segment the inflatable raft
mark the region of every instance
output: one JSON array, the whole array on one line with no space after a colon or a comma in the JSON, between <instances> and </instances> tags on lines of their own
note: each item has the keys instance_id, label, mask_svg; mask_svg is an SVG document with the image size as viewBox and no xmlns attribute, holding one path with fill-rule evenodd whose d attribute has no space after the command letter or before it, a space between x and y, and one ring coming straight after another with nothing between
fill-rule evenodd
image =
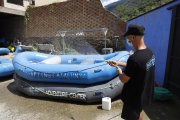
<instances>
[{"instance_id":1,"label":"inflatable raft","mask_svg":"<svg viewBox=\"0 0 180 120\"><path fill-rule=\"evenodd\" d=\"M116 77L117 76L116 69L117 68L109 66L106 62L103 61L107 60L122 61L126 62L129 56L129 52L125 51L120 51L122 52L117 52L105 55L56 55L52 55L35 52L26 52L20 53L15 56L13 60L13 64L15 69L15 72L21 77L27 80L27 81L48 82L61 83L82 84L95 84L101 82L109 81Z\"/></svg>"},{"instance_id":2,"label":"inflatable raft","mask_svg":"<svg viewBox=\"0 0 180 120\"><path fill-rule=\"evenodd\" d=\"M33 47L31 46L22 45L18 45L16 48L15 52L13 53L16 55L19 53L27 51L34 51Z\"/></svg>"},{"instance_id":3,"label":"inflatable raft","mask_svg":"<svg viewBox=\"0 0 180 120\"><path fill-rule=\"evenodd\" d=\"M103 97L107 97L114 98L120 94L122 90L123 86L123 84L119 79L119 77L117 77L113 79L110 81L102 83L92 85L88 85L70 84L60 84L54 83L40 82L30 81L23 78L15 74L14 77L15 81L17 85L18 90L29 96L40 97L52 98L68 100L73 101L78 101L90 103L95 102L100 102L102 98Z\"/></svg>"},{"instance_id":4,"label":"inflatable raft","mask_svg":"<svg viewBox=\"0 0 180 120\"><path fill-rule=\"evenodd\" d=\"M4 77L10 75L14 73L14 68L11 60L8 60L0 58L0 77Z\"/></svg>"},{"instance_id":5,"label":"inflatable raft","mask_svg":"<svg viewBox=\"0 0 180 120\"><path fill-rule=\"evenodd\" d=\"M0 55L5 55L10 53L10 50L7 48L0 48Z\"/></svg>"}]
</instances>

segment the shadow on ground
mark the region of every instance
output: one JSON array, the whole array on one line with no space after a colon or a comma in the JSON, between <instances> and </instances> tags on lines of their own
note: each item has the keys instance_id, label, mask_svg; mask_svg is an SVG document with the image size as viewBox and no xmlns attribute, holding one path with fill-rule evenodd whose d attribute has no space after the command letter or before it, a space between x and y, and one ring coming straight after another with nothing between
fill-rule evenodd
<instances>
[{"instance_id":1,"label":"shadow on ground","mask_svg":"<svg viewBox=\"0 0 180 120\"><path fill-rule=\"evenodd\" d=\"M152 120L180 120L180 112L179 114L180 108L180 98L175 96L171 99L172 100L161 102L163 101L153 101L152 105L144 109L144 110L148 117ZM31 97L24 94L18 91L16 87L16 83L14 81L10 83L9 83L7 87L7 88L12 94L26 98L31 99L36 99L45 101L58 102L71 104L82 105L98 105L97 108L98 109L102 109L101 102L94 103L90 103L76 102L64 100L60 99L48 98ZM121 98L119 96L112 100L115 101ZM8 78L7 78L3 80L5 81L10 79Z\"/></svg>"},{"instance_id":2,"label":"shadow on ground","mask_svg":"<svg viewBox=\"0 0 180 120\"><path fill-rule=\"evenodd\" d=\"M102 109L102 106L101 105L98 104L101 104L101 100L100 102L90 103L88 103L76 101L70 101L56 98L52 98L42 97L37 97L29 96L19 91L18 90L16 86L16 82L14 81L15 82L10 82L12 83L8 84L7 89L12 93L16 95L30 99L37 99L47 101L57 102L66 103L73 104L84 105L100 105L98 107L96 108L101 109ZM119 99L119 98L119 96L114 99L112 100L115 101Z\"/></svg>"},{"instance_id":3,"label":"shadow on ground","mask_svg":"<svg viewBox=\"0 0 180 120\"><path fill-rule=\"evenodd\" d=\"M180 98L176 96L174 96L171 100L165 101L153 101L152 105L147 108L145 108L145 112L151 120L180 120Z\"/></svg>"},{"instance_id":4,"label":"shadow on ground","mask_svg":"<svg viewBox=\"0 0 180 120\"><path fill-rule=\"evenodd\" d=\"M14 81L10 83L9 83L7 87L8 90L12 93L16 95L30 99L36 99L48 101L57 102L68 103L72 104L85 105L97 105L101 104L101 101L92 103L88 103L76 101L68 100L70 101L61 99L55 98L39 97L35 96L37 97L31 96L29 96L19 91L18 90L16 86L16 82ZM120 99L120 96L117 96L117 97L112 100L112 101L116 101L116 100ZM102 109L102 106L101 105L96 108L101 109Z\"/></svg>"},{"instance_id":5,"label":"shadow on ground","mask_svg":"<svg viewBox=\"0 0 180 120\"><path fill-rule=\"evenodd\" d=\"M13 77L13 75L11 75L4 77L0 77L0 83L6 81L11 80Z\"/></svg>"},{"instance_id":6,"label":"shadow on ground","mask_svg":"<svg viewBox=\"0 0 180 120\"><path fill-rule=\"evenodd\" d=\"M16 95L30 99L37 99L46 101L57 102L66 103L75 104L90 105L96 104L98 103L89 104L81 102L77 102L64 100L55 98L49 98L41 97L37 97L29 96L19 91L18 90L16 86L16 82L11 82L13 83L8 84L7 89L12 93Z\"/></svg>"}]
</instances>

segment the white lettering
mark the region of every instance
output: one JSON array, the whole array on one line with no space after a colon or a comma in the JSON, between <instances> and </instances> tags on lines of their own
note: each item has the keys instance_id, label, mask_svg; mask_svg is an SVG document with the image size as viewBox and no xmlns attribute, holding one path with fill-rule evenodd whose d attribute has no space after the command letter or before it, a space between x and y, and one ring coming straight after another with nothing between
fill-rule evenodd
<instances>
[{"instance_id":1,"label":"white lettering","mask_svg":"<svg viewBox=\"0 0 180 120\"><path fill-rule=\"evenodd\" d=\"M79 99L86 100L86 95L85 94L73 93L64 92L58 91L56 91L52 90L54 91L48 90L44 90L46 94L56 96L64 97L68 98Z\"/></svg>"}]
</instances>

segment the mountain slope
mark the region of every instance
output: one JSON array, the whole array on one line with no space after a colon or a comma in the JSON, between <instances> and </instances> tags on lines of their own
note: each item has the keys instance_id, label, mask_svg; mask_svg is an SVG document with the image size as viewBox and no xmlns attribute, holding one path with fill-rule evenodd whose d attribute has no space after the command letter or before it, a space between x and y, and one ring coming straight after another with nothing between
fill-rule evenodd
<instances>
[{"instance_id":1,"label":"mountain slope","mask_svg":"<svg viewBox=\"0 0 180 120\"><path fill-rule=\"evenodd\" d=\"M118 5L123 4L124 0L120 0L120 1L115 2L111 4L105 6L105 8L109 10L109 11L113 11Z\"/></svg>"},{"instance_id":2,"label":"mountain slope","mask_svg":"<svg viewBox=\"0 0 180 120\"><path fill-rule=\"evenodd\" d=\"M107 6L105 6L106 10L107 8L108 10L113 12L121 18L122 20L127 21L135 17L144 13L153 9L169 2L173 0L122 0L120 1L119 1L115 3L111 4Z\"/></svg>"}]
</instances>

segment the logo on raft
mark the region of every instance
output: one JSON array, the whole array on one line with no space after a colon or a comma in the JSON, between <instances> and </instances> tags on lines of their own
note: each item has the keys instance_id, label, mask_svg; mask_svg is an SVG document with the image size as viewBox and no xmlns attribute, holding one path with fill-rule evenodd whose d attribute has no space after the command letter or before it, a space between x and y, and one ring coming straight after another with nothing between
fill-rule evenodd
<instances>
[{"instance_id":1,"label":"logo on raft","mask_svg":"<svg viewBox=\"0 0 180 120\"><path fill-rule=\"evenodd\" d=\"M63 97L67 98L76 99L86 100L86 94L77 93L65 92L53 90L38 89L37 88L38 91L44 93L44 94L58 97Z\"/></svg>"},{"instance_id":2,"label":"logo on raft","mask_svg":"<svg viewBox=\"0 0 180 120\"><path fill-rule=\"evenodd\" d=\"M27 67L17 64L15 65L19 65L17 68L18 72L24 73L30 77L39 78L44 78L53 79L57 78L55 79L71 80L71 79L78 80L87 80L87 72L76 72L78 71L70 72L54 73L47 73L36 71L33 70Z\"/></svg>"}]
</instances>

